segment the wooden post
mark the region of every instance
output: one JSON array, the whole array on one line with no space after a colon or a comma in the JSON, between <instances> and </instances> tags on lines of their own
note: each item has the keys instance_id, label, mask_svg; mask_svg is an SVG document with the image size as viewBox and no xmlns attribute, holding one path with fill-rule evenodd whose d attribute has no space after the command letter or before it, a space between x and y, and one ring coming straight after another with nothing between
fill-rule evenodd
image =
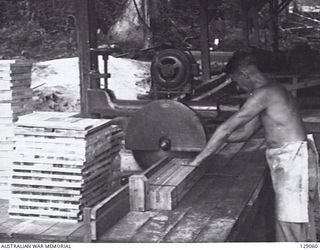
<instances>
[{"instance_id":1,"label":"wooden post","mask_svg":"<svg viewBox=\"0 0 320 250\"><path fill-rule=\"evenodd\" d=\"M292 81L292 86L294 90L292 90L292 95L296 97L297 95L297 90L299 85L298 80L298 76L293 76Z\"/></svg>"},{"instance_id":2,"label":"wooden post","mask_svg":"<svg viewBox=\"0 0 320 250\"><path fill-rule=\"evenodd\" d=\"M86 232L84 236L84 242L88 243L92 241L91 238L92 238L91 231L91 208L87 207L86 206L83 210L83 221L86 228Z\"/></svg>"},{"instance_id":3,"label":"wooden post","mask_svg":"<svg viewBox=\"0 0 320 250\"><path fill-rule=\"evenodd\" d=\"M89 116L88 109L87 90L92 87L98 87L93 85L90 77L90 70L97 67L97 59L93 58L90 52L90 48L97 46L97 37L95 25L94 18L95 13L93 13L95 0L75 0L76 12L77 37L78 49L79 61L80 83L80 90L81 112L81 116L85 117Z\"/></svg>"},{"instance_id":4,"label":"wooden post","mask_svg":"<svg viewBox=\"0 0 320 250\"><path fill-rule=\"evenodd\" d=\"M145 211L148 209L146 203L147 199L147 195L149 191L148 188L149 190L148 180L145 175L141 174L142 175L134 175L130 176L129 181L129 190L130 210L133 211Z\"/></svg>"},{"instance_id":5,"label":"wooden post","mask_svg":"<svg viewBox=\"0 0 320 250\"><path fill-rule=\"evenodd\" d=\"M92 48L94 49L98 47L97 30L97 22L95 6L95 0L90 0L89 2L88 9L89 33L89 43L90 49ZM90 53L90 72L97 73L99 73L98 57L96 53ZM90 88L97 89L95 88L100 88L100 78L94 78L96 79L91 79L90 86Z\"/></svg>"},{"instance_id":6,"label":"wooden post","mask_svg":"<svg viewBox=\"0 0 320 250\"><path fill-rule=\"evenodd\" d=\"M202 75L202 81L206 81L210 79L210 58L209 43L209 39L208 18L208 0L199 0L200 10L200 22L201 34L200 38L201 50L201 55Z\"/></svg>"},{"instance_id":7,"label":"wooden post","mask_svg":"<svg viewBox=\"0 0 320 250\"><path fill-rule=\"evenodd\" d=\"M249 6L247 2L248 1L241 1L241 5L242 21L242 31L244 42L245 48L248 49L250 45L249 34L249 28L248 24L249 18Z\"/></svg>"},{"instance_id":8,"label":"wooden post","mask_svg":"<svg viewBox=\"0 0 320 250\"><path fill-rule=\"evenodd\" d=\"M279 4L278 0L270 0L270 6L269 10L270 16L270 26L272 46L273 51L279 51L279 33L278 24L279 26L278 19L278 8Z\"/></svg>"},{"instance_id":9,"label":"wooden post","mask_svg":"<svg viewBox=\"0 0 320 250\"><path fill-rule=\"evenodd\" d=\"M253 27L253 31L254 45L260 48L261 47L260 44L260 32L259 21L259 17L258 10L255 8L253 8L252 11L252 17Z\"/></svg>"},{"instance_id":10,"label":"wooden post","mask_svg":"<svg viewBox=\"0 0 320 250\"><path fill-rule=\"evenodd\" d=\"M144 27L145 31L145 39L144 48L148 48L152 46L152 38L151 21L151 14L150 12L152 11L151 6L152 8L151 0L143 0L144 19L148 27Z\"/></svg>"}]
</instances>

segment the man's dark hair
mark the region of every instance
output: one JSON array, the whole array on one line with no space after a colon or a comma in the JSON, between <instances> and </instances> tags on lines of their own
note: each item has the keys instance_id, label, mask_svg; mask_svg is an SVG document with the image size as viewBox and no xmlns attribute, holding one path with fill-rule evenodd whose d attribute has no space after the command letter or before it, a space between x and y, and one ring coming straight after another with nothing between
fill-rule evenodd
<instances>
[{"instance_id":1,"label":"man's dark hair","mask_svg":"<svg viewBox=\"0 0 320 250\"><path fill-rule=\"evenodd\" d=\"M233 56L229 59L228 63L225 68L225 73L229 75L235 73L240 67L252 65L256 65L256 61L255 57L251 53L244 51L236 51Z\"/></svg>"}]
</instances>

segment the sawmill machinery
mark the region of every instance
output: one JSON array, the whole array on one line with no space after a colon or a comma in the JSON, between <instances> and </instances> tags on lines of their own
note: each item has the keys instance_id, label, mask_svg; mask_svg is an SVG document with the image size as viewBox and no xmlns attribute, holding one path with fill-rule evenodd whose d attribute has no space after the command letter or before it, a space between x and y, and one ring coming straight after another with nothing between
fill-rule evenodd
<instances>
[{"instance_id":1,"label":"sawmill machinery","mask_svg":"<svg viewBox=\"0 0 320 250\"><path fill-rule=\"evenodd\" d=\"M164 157L191 157L198 153L205 145L209 137L208 121L212 122L218 120L224 110L223 106L217 104L216 100L211 98L216 93L232 82L223 74L212 75L210 64L210 59L208 27L208 1L199 1L200 15L200 49L197 60L192 52L169 48L157 52L151 64L151 88L148 98L136 100L119 100L109 88L108 83L109 74L108 69L108 56L114 52L111 48L98 48L97 26L94 1L80 0L76 4L80 71L81 115L96 118L106 118L125 117L124 127L126 148L132 150L134 156L141 167L145 169ZM104 60L104 73L99 72L98 58L100 55Z\"/></svg>"},{"instance_id":2,"label":"sawmill machinery","mask_svg":"<svg viewBox=\"0 0 320 250\"><path fill-rule=\"evenodd\" d=\"M223 110L217 103L210 98L210 95L232 82L223 74L218 76L207 81L201 81L199 67L199 65L194 58L191 53L176 49L167 49L157 52L151 64L151 77L152 81L150 91L149 98L141 100L118 100L106 83L104 89L98 88L88 90L88 100L90 113L99 117L105 117L109 118L120 117L128 117L128 122L125 128L125 144L126 148L132 150L133 155L142 169L146 169L152 165L165 157L181 157L186 158L194 156L205 146L208 138L208 134L207 121L215 120ZM102 55L105 60L104 63L107 64L108 51L99 49L90 51L95 56ZM94 80L98 74L97 71L92 71L91 76ZM99 76L108 77L111 75L105 73Z\"/></svg>"},{"instance_id":3,"label":"sawmill machinery","mask_svg":"<svg viewBox=\"0 0 320 250\"><path fill-rule=\"evenodd\" d=\"M190 95L194 90L194 78L199 76L200 72L199 67L191 53L176 49L166 49L158 52L152 62L151 67L151 76L152 82L151 91L150 91L153 96L153 98L158 99L159 97L171 99L173 96L182 95Z\"/></svg>"}]
</instances>

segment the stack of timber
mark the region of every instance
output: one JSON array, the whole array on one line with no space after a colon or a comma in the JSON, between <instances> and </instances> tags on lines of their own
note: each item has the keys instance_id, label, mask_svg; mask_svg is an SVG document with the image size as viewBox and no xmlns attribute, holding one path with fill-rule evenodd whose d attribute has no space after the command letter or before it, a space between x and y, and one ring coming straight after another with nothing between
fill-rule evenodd
<instances>
[{"instance_id":1,"label":"stack of timber","mask_svg":"<svg viewBox=\"0 0 320 250\"><path fill-rule=\"evenodd\" d=\"M130 210L133 211L160 210L173 210L187 193L200 178L203 174L203 169L200 167L191 166L187 163L191 160L187 159L180 159L177 158L169 160L164 160L156 164L144 173L140 175L134 175L129 178L130 202Z\"/></svg>"},{"instance_id":2,"label":"stack of timber","mask_svg":"<svg viewBox=\"0 0 320 250\"><path fill-rule=\"evenodd\" d=\"M11 186L12 193L10 200L9 213L11 217L47 218L78 221L82 220L84 208L93 206L113 193L120 185L120 158L119 153L122 143L123 134L119 127L111 124L110 120L77 118L71 113L39 112L20 117L15 129L15 148Z\"/></svg>"},{"instance_id":3,"label":"stack of timber","mask_svg":"<svg viewBox=\"0 0 320 250\"><path fill-rule=\"evenodd\" d=\"M32 112L33 110L31 82L31 72L32 64L28 62L9 60L2 60L0 63L0 137L0 160L1 164L0 171L0 190L2 198L8 199L10 195L9 184L12 165L14 144L14 126L13 122L17 120L20 115L24 115Z\"/></svg>"},{"instance_id":4,"label":"stack of timber","mask_svg":"<svg viewBox=\"0 0 320 250\"><path fill-rule=\"evenodd\" d=\"M191 160L185 159L172 159L170 162L158 171L150 178L149 183L150 187L149 192L149 199L150 209L157 210L171 210L175 208L185 195L202 176L204 170L199 167L191 166L187 163Z\"/></svg>"}]
</instances>

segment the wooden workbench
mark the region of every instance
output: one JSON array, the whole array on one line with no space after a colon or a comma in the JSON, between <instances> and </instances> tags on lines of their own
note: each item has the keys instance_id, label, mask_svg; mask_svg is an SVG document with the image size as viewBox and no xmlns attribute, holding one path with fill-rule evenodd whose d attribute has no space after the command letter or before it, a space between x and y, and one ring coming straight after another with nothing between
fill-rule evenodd
<instances>
[{"instance_id":1,"label":"wooden workbench","mask_svg":"<svg viewBox=\"0 0 320 250\"><path fill-rule=\"evenodd\" d=\"M257 217L263 218L262 208L269 192L265 190L265 184L266 163L264 157L264 151L262 139L255 139L246 143L228 144L218 155L208 160L206 173L184 198L175 210L169 211L130 212L126 215L96 241L101 242L204 242L237 241L252 240L247 237L253 224ZM7 214L8 202L0 200L1 207L0 220L0 242L9 242L30 241L79 242L88 241L88 229L84 223L66 223L51 221L41 221L30 219L9 219ZM263 237L262 241L267 240Z\"/></svg>"},{"instance_id":2,"label":"wooden workbench","mask_svg":"<svg viewBox=\"0 0 320 250\"><path fill-rule=\"evenodd\" d=\"M206 173L201 179L191 190L174 210L166 211L130 212L98 240L104 242L212 242L235 241L252 241L256 240L267 241L265 237L253 239L250 235L253 225L259 224L260 229L263 229L264 210L267 200L270 196L270 191L265 183L267 170L264 155L265 150L262 139L253 139L246 143L235 143L227 145L219 154L206 162Z\"/></svg>"}]
</instances>

